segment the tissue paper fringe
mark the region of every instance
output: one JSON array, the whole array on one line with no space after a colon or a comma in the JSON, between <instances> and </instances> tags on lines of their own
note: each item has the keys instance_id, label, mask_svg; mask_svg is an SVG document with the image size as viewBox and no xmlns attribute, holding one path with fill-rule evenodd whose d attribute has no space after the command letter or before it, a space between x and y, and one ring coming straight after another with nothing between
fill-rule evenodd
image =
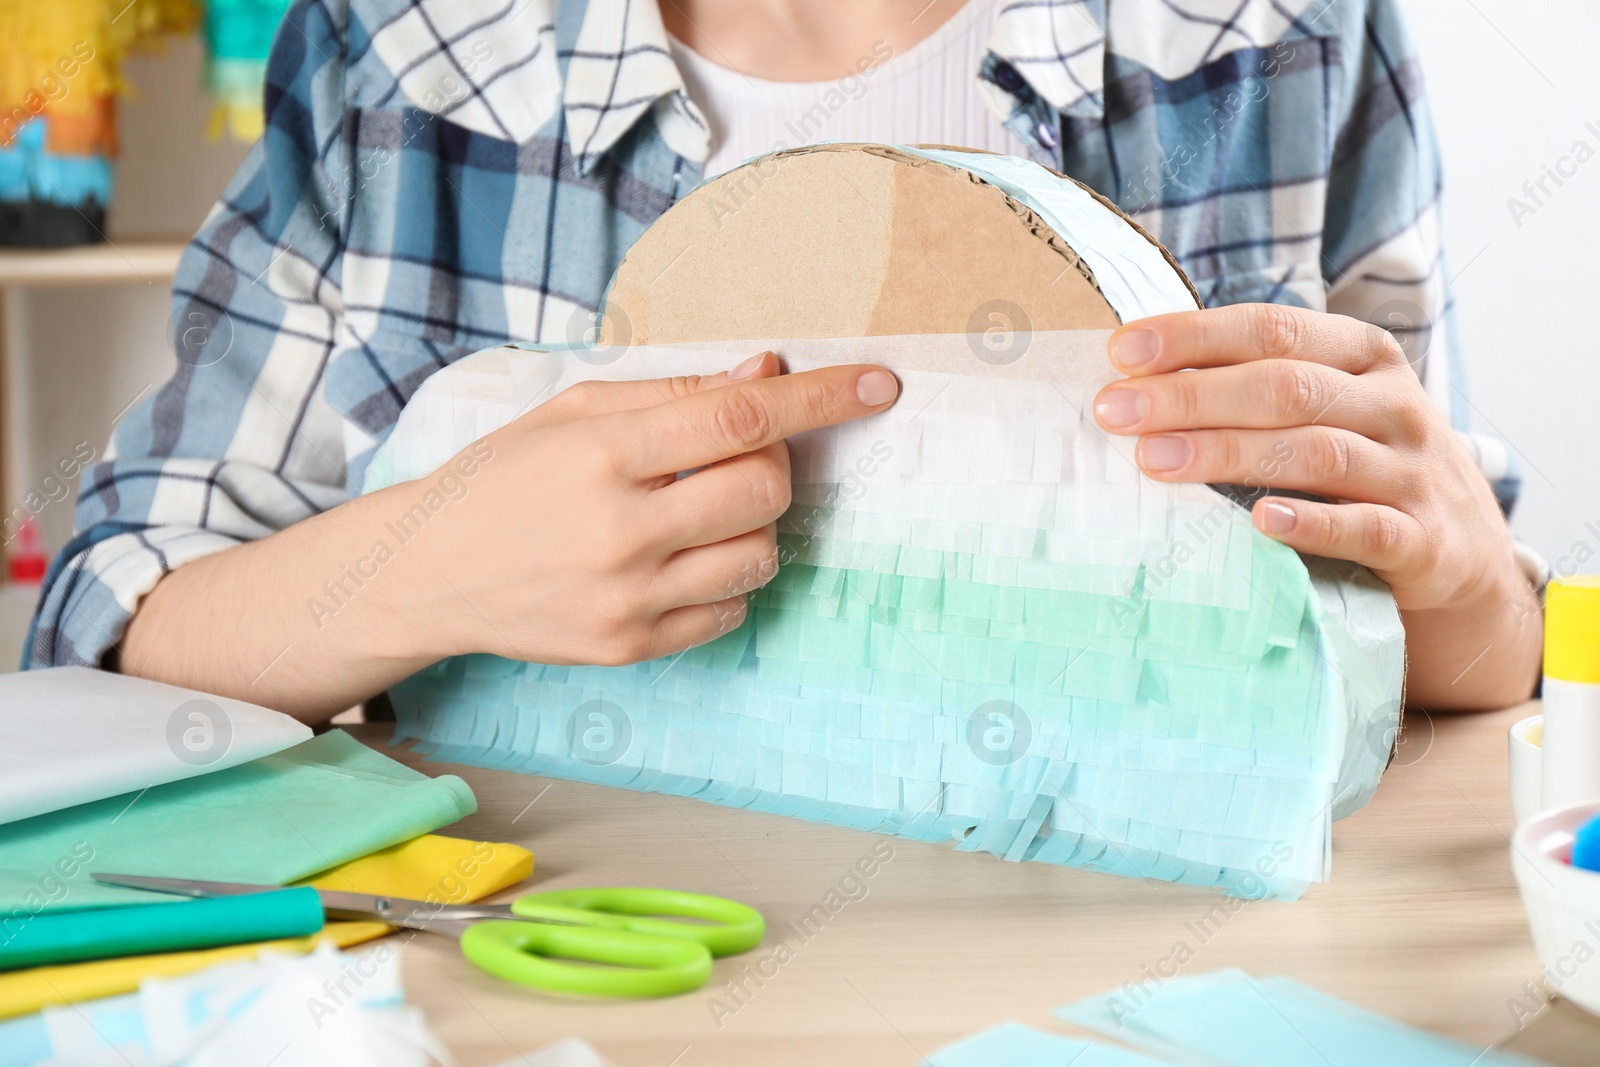
<instances>
[{"instance_id":1,"label":"tissue paper fringe","mask_svg":"<svg viewBox=\"0 0 1600 1067\"><path fill-rule=\"evenodd\" d=\"M1318 611L1306 597L1297 628L1269 646L1267 634L1214 618L1193 628L1203 645L1162 658L1147 621L1118 647L1046 614L1031 642L956 631L971 615L950 615L937 579L912 596L885 579L869 593L843 572L827 603L849 618L829 617L793 589L833 584L828 572L801 565L785 568L773 586L753 596L751 617L740 630L678 657L622 668L526 666L486 656L450 659L394 689L400 735L418 737L437 758L677 795L932 841L1015 860L1039 860L1152 879L1194 882L1247 893L1291 896L1326 875L1326 840L1343 747L1344 685L1319 648ZM626 748L583 760L583 731L628 732ZM1107 624L1107 610L1063 611ZM997 752L983 747L990 729L999 729ZM1134 619L1155 605L1132 597ZM1011 720L990 720L986 706ZM994 596L1005 587L976 586Z\"/></svg>"},{"instance_id":2,"label":"tissue paper fringe","mask_svg":"<svg viewBox=\"0 0 1600 1067\"><path fill-rule=\"evenodd\" d=\"M392 689L399 730L438 758L671 794L941 843L963 850L1289 898L1327 876L1331 819L1365 803L1385 765L1397 713L1404 638L1388 591L1367 573L1309 560L1255 532L1245 509L1204 487L1159 485L1139 476L1122 442L1108 438L1080 413L1108 375L1101 335L1035 337L1041 360L1079 371L1053 383L929 371L965 338L850 341L854 357L890 364L902 379L902 399L889 413L791 441L796 502L780 523L780 568L738 631L676 657L623 668L538 666L474 655L443 662ZM500 349L457 365L430 379L372 465L368 488L425 474L467 443L572 381L603 369ZM703 373L726 360L711 350L637 350L657 373ZM830 342L787 342L778 347L796 368L837 358Z\"/></svg>"}]
</instances>

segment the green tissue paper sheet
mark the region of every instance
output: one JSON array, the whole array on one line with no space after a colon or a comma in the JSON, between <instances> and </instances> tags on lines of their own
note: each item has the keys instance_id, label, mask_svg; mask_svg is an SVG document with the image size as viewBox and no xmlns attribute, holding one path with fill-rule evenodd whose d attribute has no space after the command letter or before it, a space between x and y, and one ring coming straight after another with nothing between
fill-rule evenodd
<instances>
[{"instance_id":1,"label":"green tissue paper sheet","mask_svg":"<svg viewBox=\"0 0 1600 1067\"><path fill-rule=\"evenodd\" d=\"M89 878L91 871L282 885L455 822L476 810L476 799L462 779L448 775L432 778L403 766L336 730L279 753L196 778L165 784L0 826L0 913L15 921L40 912L173 900L169 895L99 885Z\"/></svg>"}]
</instances>

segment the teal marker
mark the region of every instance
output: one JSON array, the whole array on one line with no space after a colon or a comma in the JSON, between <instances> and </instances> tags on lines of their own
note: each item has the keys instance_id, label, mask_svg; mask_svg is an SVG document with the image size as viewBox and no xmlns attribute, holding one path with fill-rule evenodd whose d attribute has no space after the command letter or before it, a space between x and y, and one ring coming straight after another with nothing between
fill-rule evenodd
<instances>
[{"instance_id":1,"label":"teal marker","mask_svg":"<svg viewBox=\"0 0 1600 1067\"><path fill-rule=\"evenodd\" d=\"M304 936L321 931L324 913L315 889L307 887L188 902L163 902L41 914L13 922L0 935L0 971L109 958L198 949Z\"/></svg>"}]
</instances>

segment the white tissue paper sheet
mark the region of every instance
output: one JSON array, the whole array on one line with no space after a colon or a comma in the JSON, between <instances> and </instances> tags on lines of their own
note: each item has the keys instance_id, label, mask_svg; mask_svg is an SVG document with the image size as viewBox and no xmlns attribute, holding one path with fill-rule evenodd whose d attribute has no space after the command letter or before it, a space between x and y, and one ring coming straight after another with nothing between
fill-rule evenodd
<instances>
[{"instance_id":1,"label":"white tissue paper sheet","mask_svg":"<svg viewBox=\"0 0 1600 1067\"><path fill-rule=\"evenodd\" d=\"M303 957L266 952L256 959L226 963L174 979L146 979L138 993L44 1009L40 1014L0 1024L0 1067L350 1067L419 1067L451 1061L447 1050L428 1029L419 1011L406 1005L400 982L400 947L382 942L361 952L341 953L326 943Z\"/></svg>"},{"instance_id":2,"label":"white tissue paper sheet","mask_svg":"<svg viewBox=\"0 0 1600 1067\"><path fill-rule=\"evenodd\" d=\"M311 738L310 728L286 715L248 703L85 667L60 667L0 675L0 823L6 823L234 766L284 750Z\"/></svg>"},{"instance_id":3,"label":"white tissue paper sheet","mask_svg":"<svg viewBox=\"0 0 1600 1067\"><path fill-rule=\"evenodd\" d=\"M847 362L883 363L899 376L903 392L887 412L790 439L795 502L779 524L780 568L737 631L677 657L621 668L525 664L479 655L443 661L391 690L401 737L418 737L439 758L674 794L955 845L957 849L1290 898L1329 875L1331 820L1360 808L1378 784L1398 724L1405 641L1389 590L1360 567L1306 558L1254 531L1246 509L1208 486L1159 484L1141 476L1132 459L1133 440L1105 435L1089 412L1093 395L1114 377L1103 332L1033 333L997 363L981 337L939 335L541 352L505 346L441 370L414 397L368 469L368 490L431 474L469 444L577 382L716 373L762 347L776 350L791 371Z\"/></svg>"},{"instance_id":4,"label":"white tissue paper sheet","mask_svg":"<svg viewBox=\"0 0 1600 1067\"><path fill-rule=\"evenodd\" d=\"M536 1052L522 1054L502 1062L496 1067L612 1067L611 1061L606 1060L590 1045L581 1039L570 1038L545 1047Z\"/></svg>"}]
</instances>

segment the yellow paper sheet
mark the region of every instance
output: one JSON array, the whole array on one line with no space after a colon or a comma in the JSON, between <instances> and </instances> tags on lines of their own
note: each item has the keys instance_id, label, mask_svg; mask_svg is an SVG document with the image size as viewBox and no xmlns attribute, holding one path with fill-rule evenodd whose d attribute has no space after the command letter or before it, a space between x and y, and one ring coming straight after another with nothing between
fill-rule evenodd
<instances>
[{"instance_id":1,"label":"yellow paper sheet","mask_svg":"<svg viewBox=\"0 0 1600 1067\"><path fill-rule=\"evenodd\" d=\"M303 883L324 889L379 894L434 903L462 903L487 898L532 876L534 854L517 846L424 835L331 869ZM144 978L182 975L226 962L254 957L264 949L290 953L305 953L324 939L342 948L386 935L394 928L375 922L328 922L320 933L309 937L45 967L0 974L0 1019L36 1012L48 1005L86 1000L136 991Z\"/></svg>"}]
</instances>

